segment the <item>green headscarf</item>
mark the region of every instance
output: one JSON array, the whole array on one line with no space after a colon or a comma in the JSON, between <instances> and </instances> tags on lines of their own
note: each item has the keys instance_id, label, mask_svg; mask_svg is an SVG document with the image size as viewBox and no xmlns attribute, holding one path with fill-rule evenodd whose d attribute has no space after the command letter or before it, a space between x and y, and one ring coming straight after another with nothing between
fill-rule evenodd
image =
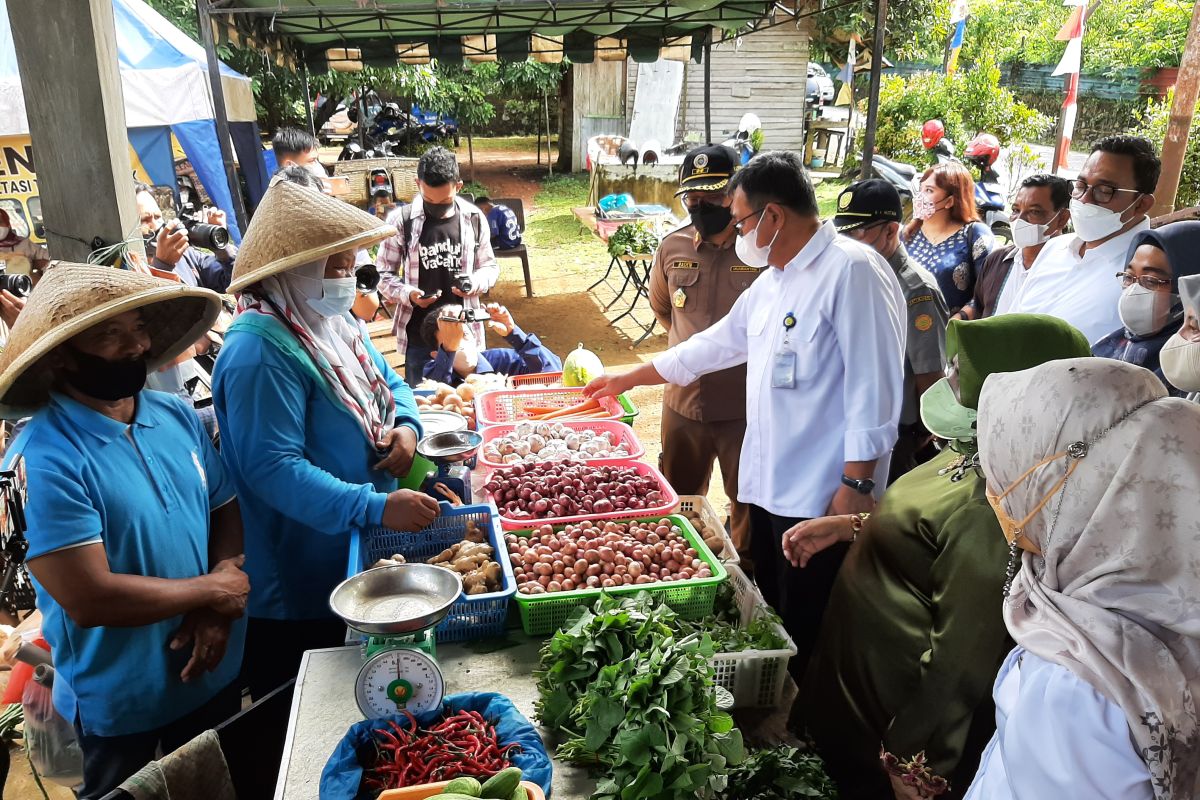
<instances>
[{"instance_id":1,"label":"green headscarf","mask_svg":"<svg viewBox=\"0 0 1200 800\"><path fill-rule=\"evenodd\" d=\"M943 378L928 389L920 398L920 416L926 428L939 437L950 441L956 449L973 452L976 435L976 409L984 382L990 374L1022 371L1049 361L1090 355L1090 348L1081 333L1060 319L1044 315L1010 314L976 321L952 320L947 328L946 351L948 361L958 356L959 395L957 399L947 379Z\"/></svg>"},{"instance_id":2,"label":"green headscarf","mask_svg":"<svg viewBox=\"0 0 1200 800\"><path fill-rule=\"evenodd\" d=\"M984 381L990 374L1023 371L1050 361L1091 356L1091 350L1084 335L1061 319L1045 315L1025 314L1007 314L974 321L951 320L946 331L946 357L948 361L958 355L959 400L966 408L977 409Z\"/></svg>"}]
</instances>

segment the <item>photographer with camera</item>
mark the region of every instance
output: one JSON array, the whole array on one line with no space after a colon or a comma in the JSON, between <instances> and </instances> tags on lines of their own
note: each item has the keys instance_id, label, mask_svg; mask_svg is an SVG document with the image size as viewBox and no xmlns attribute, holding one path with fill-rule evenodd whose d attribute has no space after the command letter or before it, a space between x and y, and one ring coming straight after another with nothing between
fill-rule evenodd
<instances>
[{"instance_id":1,"label":"photographer with camera","mask_svg":"<svg viewBox=\"0 0 1200 800\"><path fill-rule=\"evenodd\" d=\"M399 351L405 353L405 379L412 387L421 381L430 353L422 333L424 319L441 307L457 302L467 309L480 309L480 296L492 288L500 272L492 248L487 220L478 208L457 195L463 185L455 155L444 147L434 147L421 156L417 168L418 194L411 205L401 207L388 216L387 223L397 229L397 235L382 242L376 262L381 276L379 287L387 301L396 303L394 325ZM470 324L476 341L483 342L486 334L481 323Z\"/></svg>"},{"instance_id":2,"label":"photographer with camera","mask_svg":"<svg viewBox=\"0 0 1200 800\"><path fill-rule=\"evenodd\" d=\"M424 367L424 378L455 386L463 382L468 375L495 373L510 376L561 371L562 363L558 356L543 345L535 334L525 332L517 326L507 308L491 302L484 310L471 310L455 304L443 306L434 314L427 315L422 326L423 339L431 349L431 360ZM488 327L504 338L511 348L482 349L483 342L475 338L472 323L486 322Z\"/></svg>"},{"instance_id":3,"label":"photographer with camera","mask_svg":"<svg viewBox=\"0 0 1200 800\"><path fill-rule=\"evenodd\" d=\"M137 210L148 257L153 267L176 274L185 285L204 287L224 294L230 282L237 251L229 239L225 213L217 208L206 208L192 217L183 217L166 223L151 187L144 183L138 183L135 188ZM211 250L211 254L202 252L199 248Z\"/></svg>"}]
</instances>

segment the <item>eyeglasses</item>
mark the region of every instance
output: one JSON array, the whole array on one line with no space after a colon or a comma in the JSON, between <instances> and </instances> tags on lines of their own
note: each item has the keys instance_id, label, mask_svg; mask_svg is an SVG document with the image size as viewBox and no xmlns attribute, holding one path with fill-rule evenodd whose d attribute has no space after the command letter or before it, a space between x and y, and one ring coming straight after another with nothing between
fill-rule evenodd
<instances>
[{"instance_id":1,"label":"eyeglasses","mask_svg":"<svg viewBox=\"0 0 1200 800\"><path fill-rule=\"evenodd\" d=\"M1124 193L1145 194L1137 190L1113 187L1105 184L1090 185L1082 179L1077 179L1072 183L1071 196L1076 199L1082 199L1090 190L1094 199L1100 204L1111 202L1118 192Z\"/></svg>"},{"instance_id":2,"label":"eyeglasses","mask_svg":"<svg viewBox=\"0 0 1200 800\"><path fill-rule=\"evenodd\" d=\"M744 233L742 226L745 221L753 217L760 215L765 212L766 206L745 216L739 219L735 222L734 227L737 233L740 234Z\"/></svg>"},{"instance_id":3,"label":"eyeglasses","mask_svg":"<svg viewBox=\"0 0 1200 800\"><path fill-rule=\"evenodd\" d=\"M1149 291L1162 291L1170 287L1172 281L1165 279L1155 278L1148 275L1144 275L1139 277L1127 272L1118 272L1115 277L1120 281L1123 288L1127 288L1131 286L1136 282L1143 288Z\"/></svg>"}]
</instances>

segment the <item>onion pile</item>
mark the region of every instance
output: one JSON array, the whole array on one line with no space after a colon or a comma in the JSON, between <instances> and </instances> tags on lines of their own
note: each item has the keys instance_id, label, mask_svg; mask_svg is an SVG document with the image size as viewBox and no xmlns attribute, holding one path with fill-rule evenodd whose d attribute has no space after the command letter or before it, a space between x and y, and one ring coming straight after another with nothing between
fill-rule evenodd
<instances>
[{"instance_id":1,"label":"onion pile","mask_svg":"<svg viewBox=\"0 0 1200 800\"><path fill-rule=\"evenodd\" d=\"M483 488L490 493L502 516L517 520L529 520L661 508L665 501L658 479L650 475L641 475L633 466L545 463L530 465L518 464L494 471Z\"/></svg>"},{"instance_id":2,"label":"onion pile","mask_svg":"<svg viewBox=\"0 0 1200 800\"><path fill-rule=\"evenodd\" d=\"M578 461L626 458L631 454L619 435L613 432L598 433L587 429L577 429L558 423L524 421L516 424L512 432L488 442L483 453L485 459L492 463L516 464L521 463L529 464L551 461Z\"/></svg>"},{"instance_id":3,"label":"onion pile","mask_svg":"<svg viewBox=\"0 0 1200 800\"><path fill-rule=\"evenodd\" d=\"M519 593L540 594L588 588L610 588L711 577L711 570L687 540L680 528L666 518L654 522L587 522L566 526L556 533L550 525L542 525L527 536L505 535Z\"/></svg>"}]
</instances>

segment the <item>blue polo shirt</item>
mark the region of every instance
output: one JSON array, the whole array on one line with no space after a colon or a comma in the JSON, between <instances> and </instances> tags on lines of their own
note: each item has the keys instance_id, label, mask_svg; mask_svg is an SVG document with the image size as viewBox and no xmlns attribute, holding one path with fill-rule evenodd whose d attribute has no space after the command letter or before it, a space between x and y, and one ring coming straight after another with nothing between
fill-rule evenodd
<instances>
[{"instance_id":1,"label":"blue polo shirt","mask_svg":"<svg viewBox=\"0 0 1200 800\"><path fill-rule=\"evenodd\" d=\"M112 572L175 579L198 577L209 572L210 511L234 499L233 483L192 408L174 395L145 390L138 395L134 420L129 427L58 393L34 415L6 454L6 466L22 454L28 474L27 530L29 560L66 548L98 542L103 543ZM185 684L178 677L191 655L191 646L172 652L167 645L183 621L181 616L138 627L79 627L35 578L38 605L44 616L43 631L53 650L56 677L53 694L56 708L67 720L78 720L87 734L106 736L126 735L157 729L197 709L235 679L241 667L245 620L235 621L226 654L217 670Z\"/></svg>"},{"instance_id":2,"label":"blue polo shirt","mask_svg":"<svg viewBox=\"0 0 1200 800\"><path fill-rule=\"evenodd\" d=\"M308 355L276 318L244 311L228 332L213 374L213 395L221 436L222 455L230 469L238 495L244 526L247 571L251 584L248 613L251 617L284 620L333 618L328 602L330 591L346 577L351 530L380 525L387 494L398 485L389 474L371 468L380 459L354 416L338 401ZM396 422L420 433L419 416L411 390L367 340L367 352L391 388L396 406Z\"/></svg>"}]
</instances>

